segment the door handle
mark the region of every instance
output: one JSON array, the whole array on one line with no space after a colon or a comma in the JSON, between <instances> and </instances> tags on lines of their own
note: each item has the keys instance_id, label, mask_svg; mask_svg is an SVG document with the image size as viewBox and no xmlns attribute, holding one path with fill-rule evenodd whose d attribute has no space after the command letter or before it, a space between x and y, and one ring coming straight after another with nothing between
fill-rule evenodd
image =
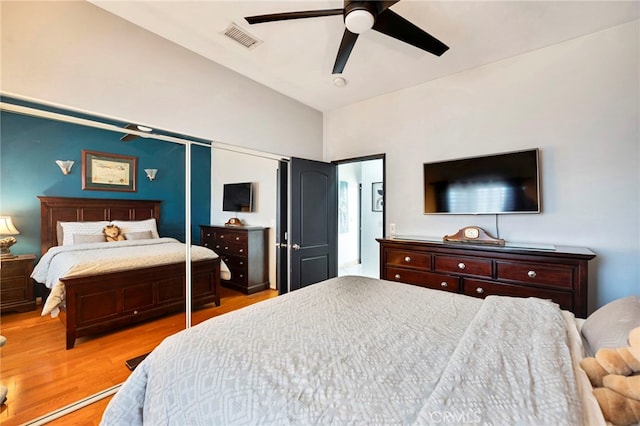
<instances>
[{"instance_id":1,"label":"door handle","mask_svg":"<svg viewBox=\"0 0 640 426\"><path fill-rule=\"evenodd\" d=\"M293 244L292 247L293 250L299 250L301 247L297 244Z\"/></svg>"}]
</instances>

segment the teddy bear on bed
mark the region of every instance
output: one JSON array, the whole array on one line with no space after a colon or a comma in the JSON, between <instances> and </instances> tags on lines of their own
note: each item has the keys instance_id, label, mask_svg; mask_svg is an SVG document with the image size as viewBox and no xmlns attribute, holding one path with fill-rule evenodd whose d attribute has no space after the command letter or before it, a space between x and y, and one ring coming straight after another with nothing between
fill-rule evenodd
<instances>
[{"instance_id":1,"label":"teddy bear on bed","mask_svg":"<svg viewBox=\"0 0 640 426\"><path fill-rule=\"evenodd\" d=\"M106 226L103 229L103 233L105 234L107 243L108 242L113 242L126 240L125 239L124 235L121 234L121 231L119 227L115 225L111 224Z\"/></svg>"},{"instance_id":2,"label":"teddy bear on bed","mask_svg":"<svg viewBox=\"0 0 640 426\"><path fill-rule=\"evenodd\" d=\"M595 389L593 391L606 420L617 425L628 425L640 423L640 326L630 331L628 339L629 346L615 349L603 348L598 350L594 357L589 357L582 360L581 365Z\"/></svg>"}]
</instances>

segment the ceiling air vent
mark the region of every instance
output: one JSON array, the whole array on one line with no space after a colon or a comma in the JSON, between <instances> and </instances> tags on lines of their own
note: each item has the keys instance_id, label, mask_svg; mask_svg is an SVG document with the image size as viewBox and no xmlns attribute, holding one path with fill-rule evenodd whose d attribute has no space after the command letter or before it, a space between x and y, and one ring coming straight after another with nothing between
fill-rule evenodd
<instances>
[{"instance_id":1,"label":"ceiling air vent","mask_svg":"<svg viewBox=\"0 0 640 426\"><path fill-rule=\"evenodd\" d=\"M228 37L247 48L251 49L263 42L233 23L225 30L224 35Z\"/></svg>"}]
</instances>

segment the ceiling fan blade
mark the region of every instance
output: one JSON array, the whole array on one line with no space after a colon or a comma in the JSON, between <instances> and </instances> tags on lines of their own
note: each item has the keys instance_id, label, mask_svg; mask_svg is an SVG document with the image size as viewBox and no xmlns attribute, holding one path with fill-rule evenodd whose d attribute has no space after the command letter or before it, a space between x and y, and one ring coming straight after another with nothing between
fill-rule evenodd
<instances>
[{"instance_id":1,"label":"ceiling fan blade","mask_svg":"<svg viewBox=\"0 0 640 426\"><path fill-rule=\"evenodd\" d=\"M245 17L245 19L249 24L253 24L285 20L319 17L337 15L343 15L343 9L325 9L323 10L314 10L308 11L288 12Z\"/></svg>"},{"instance_id":2,"label":"ceiling fan blade","mask_svg":"<svg viewBox=\"0 0 640 426\"><path fill-rule=\"evenodd\" d=\"M139 137L138 135L130 134L124 134L120 139L121 141L128 142L133 140Z\"/></svg>"},{"instance_id":3,"label":"ceiling fan blade","mask_svg":"<svg viewBox=\"0 0 640 426\"><path fill-rule=\"evenodd\" d=\"M354 46L358 38L358 34L353 33L345 28L343 36L337 55L335 63L333 69L333 74L338 74L342 73L346 65L347 61Z\"/></svg>"},{"instance_id":4,"label":"ceiling fan blade","mask_svg":"<svg viewBox=\"0 0 640 426\"><path fill-rule=\"evenodd\" d=\"M374 24L373 29L377 31L412 45L435 55L440 56L450 48L446 45L399 15L388 9L378 16Z\"/></svg>"},{"instance_id":5,"label":"ceiling fan blade","mask_svg":"<svg viewBox=\"0 0 640 426\"><path fill-rule=\"evenodd\" d=\"M376 1L375 4L378 14L382 13L384 11L399 1L400 0L391 0L387 1Z\"/></svg>"},{"instance_id":6,"label":"ceiling fan blade","mask_svg":"<svg viewBox=\"0 0 640 426\"><path fill-rule=\"evenodd\" d=\"M139 137L138 135L132 134L124 134L120 139L121 141L128 142L135 139ZM128 124L123 128L130 130L138 130L137 126L133 124Z\"/></svg>"}]
</instances>

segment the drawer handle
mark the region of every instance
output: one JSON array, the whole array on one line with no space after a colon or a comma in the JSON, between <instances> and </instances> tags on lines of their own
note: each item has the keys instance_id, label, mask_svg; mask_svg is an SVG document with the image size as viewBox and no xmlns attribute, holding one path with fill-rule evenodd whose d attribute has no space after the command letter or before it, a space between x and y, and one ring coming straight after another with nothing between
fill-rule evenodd
<instances>
[{"instance_id":1,"label":"drawer handle","mask_svg":"<svg viewBox=\"0 0 640 426\"><path fill-rule=\"evenodd\" d=\"M529 278L535 278L536 276L536 272L533 270L529 270L527 274Z\"/></svg>"},{"instance_id":2,"label":"drawer handle","mask_svg":"<svg viewBox=\"0 0 640 426\"><path fill-rule=\"evenodd\" d=\"M404 258L404 261L408 263L411 262L412 258L411 260L411 257L407 256Z\"/></svg>"},{"instance_id":3,"label":"drawer handle","mask_svg":"<svg viewBox=\"0 0 640 426\"><path fill-rule=\"evenodd\" d=\"M400 274L395 274L394 278L397 280L399 280L401 278Z\"/></svg>"},{"instance_id":4,"label":"drawer handle","mask_svg":"<svg viewBox=\"0 0 640 426\"><path fill-rule=\"evenodd\" d=\"M220 238L223 239L226 237L224 235L220 235Z\"/></svg>"},{"instance_id":5,"label":"drawer handle","mask_svg":"<svg viewBox=\"0 0 640 426\"><path fill-rule=\"evenodd\" d=\"M244 265L244 262L242 261L239 262L240 265Z\"/></svg>"},{"instance_id":6,"label":"drawer handle","mask_svg":"<svg viewBox=\"0 0 640 426\"><path fill-rule=\"evenodd\" d=\"M235 239L236 241L240 240L240 238L238 235Z\"/></svg>"},{"instance_id":7,"label":"drawer handle","mask_svg":"<svg viewBox=\"0 0 640 426\"><path fill-rule=\"evenodd\" d=\"M225 246L224 249L227 250L230 248L227 246Z\"/></svg>"},{"instance_id":8,"label":"drawer handle","mask_svg":"<svg viewBox=\"0 0 640 426\"><path fill-rule=\"evenodd\" d=\"M212 235L209 233L207 233L206 236L209 237Z\"/></svg>"},{"instance_id":9,"label":"drawer handle","mask_svg":"<svg viewBox=\"0 0 640 426\"><path fill-rule=\"evenodd\" d=\"M215 246L217 250L218 249L220 248L220 245L217 245Z\"/></svg>"},{"instance_id":10,"label":"drawer handle","mask_svg":"<svg viewBox=\"0 0 640 426\"><path fill-rule=\"evenodd\" d=\"M476 293L481 294L485 293L484 292L484 289L480 287L476 288Z\"/></svg>"},{"instance_id":11,"label":"drawer handle","mask_svg":"<svg viewBox=\"0 0 640 426\"><path fill-rule=\"evenodd\" d=\"M135 315L139 314L138 313L138 311L136 310L132 313Z\"/></svg>"},{"instance_id":12,"label":"drawer handle","mask_svg":"<svg viewBox=\"0 0 640 426\"><path fill-rule=\"evenodd\" d=\"M444 288L448 287L448 284L447 283L443 281L440 285L442 285L440 286Z\"/></svg>"},{"instance_id":13,"label":"drawer handle","mask_svg":"<svg viewBox=\"0 0 640 426\"><path fill-rule=\"evenodd\" d=\"M461 262L457 265L459 269L464 270L466 267L466 265L462 262Z\"/></svg>"},{"instance_id":14,"label":"drawer handle","mask_svg":"<svg viewBox=\"0 0 640 426\"><path fill-rule=\"evenodd\" d=\"M208 247L208 243L205 242L204 245L206 247Z\"/></svg>"},{"instance_id":15,"label":"drawer handle","mask_svg":"<svg viewBox=\"0 0 640 426\"><path fill-rule=\"evenodd\" d=\"M244 249L239 249L239 252L242 253L244 252Z\"/></svg>"}]
</instances>

